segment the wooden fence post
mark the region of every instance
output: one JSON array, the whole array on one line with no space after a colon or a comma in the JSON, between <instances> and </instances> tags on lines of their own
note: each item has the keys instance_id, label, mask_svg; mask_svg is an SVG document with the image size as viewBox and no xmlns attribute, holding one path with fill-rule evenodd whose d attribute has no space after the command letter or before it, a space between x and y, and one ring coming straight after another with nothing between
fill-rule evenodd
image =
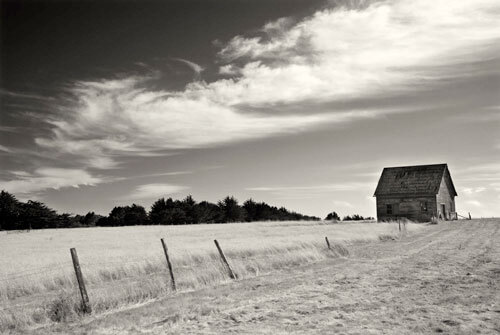
<instances>
[{"instance_id":1,"label":"wooden fence post","mask_svg":"<svg viewBox=\"0 0 500 335\"><path fill-rule=\"evenodd\" d=\"M218 250L222 260L228 272L229 276L231 279L235 279L237 278L235 274L231 268L220 246L217 240L214 240L214 242Z\"/></svg>"},{"instance_id":2,"label":"wooden fence post","mask_svg":"<svg viewBox=\"0 0 500 335\"><path fill-rule=\"evenodd\" d=\"M471 215L469 211L468 215L469 213L469 220L471 220Z\"/></svg>"},{"instance_id":3,"label":"wooden fence post","mask_svg":"<svg viewBox=\"0 0 500 335\"><path fill-rule=\"evenodd\" d=\"M175 291L176 291L176 287L174 275L171 262L169 258L167 245L166 244L163 238L162 237L161 241L165 255L169 272L170 274L172 290Z\"/></svg>"},{"instance_id":4,"label":"wooden fence post","mask_svg":"<svg viewBox=\"0 0 500 335\"><path fill-rule=\"evenodd\" d=\"M78 256L75 248L71 248L70 250L74 267L75 272L81 295L82 299L83 312L86 313L90 314L92 312L90 304L85 285L79 262Z\"/></svg>"},{"instance_id":5,"label":"wooden fence post","mask_svg":"<svg viewBox=\"0 0 500 335\"><path fill-rule=\"evenodd\" d=\"M326 243L329 250L331 250L331 246L329 241L327 236L326 238L325 236Z\"/></svg>"}]
</instances>

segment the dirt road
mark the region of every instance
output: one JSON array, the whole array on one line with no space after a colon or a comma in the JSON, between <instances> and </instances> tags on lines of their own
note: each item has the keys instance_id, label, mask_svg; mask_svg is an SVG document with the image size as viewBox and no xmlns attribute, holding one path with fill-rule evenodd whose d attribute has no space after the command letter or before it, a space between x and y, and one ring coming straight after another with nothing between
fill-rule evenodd
<instances>
[{"instance_id":1,"label":"dirt road","mask_svg":"<svg viewBox=\"0 0 500 335\"><path fill-rule=\"evenodd\" d=\"M63 333L108 334L128 333L177 334L289 334L403 334L426 333L473 334L500 334L500 220L472 220L429 226L417 235L406 237L401 240L370 243L354 246L349 257L329 260L324 262L192 292L181 293L169 298L95 319L87 319L78 324L63 324L47 329L38 329L36 333L58 332Z\"/></svg>"}]
</instances>

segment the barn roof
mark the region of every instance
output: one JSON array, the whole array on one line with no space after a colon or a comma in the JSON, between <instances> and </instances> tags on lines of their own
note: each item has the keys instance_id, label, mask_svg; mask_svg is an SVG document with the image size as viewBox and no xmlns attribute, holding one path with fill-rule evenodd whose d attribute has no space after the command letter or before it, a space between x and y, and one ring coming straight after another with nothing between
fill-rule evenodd
<instances>
[{"instance_id":1,"label":"barn roof","mask_svg":"<svg viewBox=\"0 0 500 335\"><path fill-rule=\"evenodd\" d=\"M413 195L434 195L438 193L443 175L447 180L447 184L450 189L450 193L456 196L457 194L452 181L448 169L447 164L435 164L433 165L405 166L403 167L389 167L384 169L378 183L374 196L387 195L404 195L408 194Z\"/></svg>"}]
</instances>

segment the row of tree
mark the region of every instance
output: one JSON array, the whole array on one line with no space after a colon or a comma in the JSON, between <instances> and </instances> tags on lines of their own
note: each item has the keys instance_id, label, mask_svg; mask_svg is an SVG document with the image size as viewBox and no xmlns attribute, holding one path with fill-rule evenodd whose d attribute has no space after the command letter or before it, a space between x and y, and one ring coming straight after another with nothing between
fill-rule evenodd
<instances>
[{"instance_id":1,"label":"row of tree","mask_svg":"<svg viewBox=\"0 0 500 335\"><path fill-rule=\"evenodd\" d=\"M313 216L309 216L290 211L283 207L279 208L267 204L263 202L256 202L250 199L239 205L238 200L231 196L227 197L215 204L207 201L197 202L190 195L182 200L175 200L171 198L166 199L162 198L154 202L148 214L143 207L135 205L113 208L109 215L98 220L95 225L102 226L112 226L145 225L149 224L160 225L174 225L208 223L248 222L255 221L265 221L270 220L274 221L297 220L321 220Z\"/></svg>"},{"instance_id":2,"label":"row of tree","mask_svg":"<svg viewBox=\"0 0 500 335\"><path fill-rule=\"evenodd\" d=\"M44 204L40 202L30 200L24 203L18 200L11 194L2 190L0 193L0 230L34 229L53 228L79 227L84 226L93 226L102 217L91 212L83 216L81 215L59 214L54 210L48 207Z\"/></svg>"},{"instance_id":3,"label":"row of tree","mask_svg":"<svg viewBox=\"0 0 500 335\"><path fill-rule=\"evenodd\" d=\"M343 217L342 221L349 221L368 220L374 220L374 218L369 216L365 217L362 216L357 214L352 214L354 215L348 215ZM329 213L325 218L325 220L330 221L339 221L341 220L339 215L334 211L334 212Z\"/></svg>"},{"instance_id":4,"label":"row of tree","mask_svg":"<svg viewBox=\"0 0 500 335\"><path fill-rule=\"evenodd\" d=\"M317 217L304 215L290 211L283 207L279 208L250 199L240 205L234 197L229 196L215 204L206 201L196 202L190 195L182 200L165 199L161 198L155 202L148 213L143 206L134 204L130 206L120 206L114 207L108 216L101 216L91 212L84 215L59 214L41 202L33 201L21 202L8 192L0 191L0 230L11 230L100 226L114 226L147 225L151 224L166 225L209 223L264 221L271 220L275 221L294 220L321 220Z\"/></svg>"}]
</instances>

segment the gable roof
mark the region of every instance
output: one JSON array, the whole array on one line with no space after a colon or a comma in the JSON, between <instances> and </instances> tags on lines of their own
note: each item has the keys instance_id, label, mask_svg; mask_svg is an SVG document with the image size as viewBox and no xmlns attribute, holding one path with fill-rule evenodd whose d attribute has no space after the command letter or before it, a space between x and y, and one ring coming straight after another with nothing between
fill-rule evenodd
<instances>
[{"instance_id":1,"label":"gable roof","mask_svg":"<svg viewBox=\"0 0 500 335\"><path fill-rule=\"evenodd\" d=\"M449 181L447 184L450 188L450 194L457 196L447 165L448 164L436 164L432 165L424 165L414 166L394 167L384 168L376 189L374 196L385 195L434 195L438 193L443 176Z\"/></svg>"}]
</instances>

